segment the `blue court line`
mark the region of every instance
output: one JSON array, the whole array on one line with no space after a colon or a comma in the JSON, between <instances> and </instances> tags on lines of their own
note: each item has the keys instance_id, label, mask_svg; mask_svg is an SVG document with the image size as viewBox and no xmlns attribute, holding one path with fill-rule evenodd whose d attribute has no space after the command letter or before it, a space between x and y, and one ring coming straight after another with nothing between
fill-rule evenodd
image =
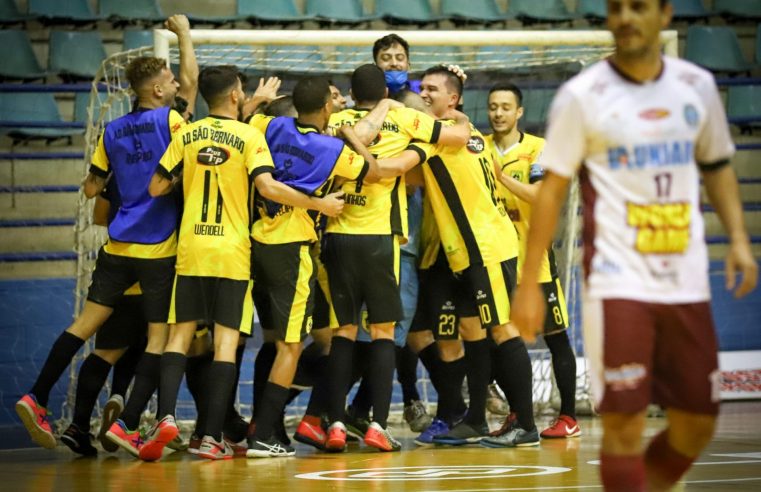
<instances>
[{"instance_id":1,"label":"blue court line","mask_svg":"<svg viewBox=\"0 0 761 492\"><path fill-rule=\"evenodd\" d=\"M81 187L74 185L44 185L40 186L0 186L0 193L42 193L73 192L78 192Z\"/></svg>"},{"instance_id":2,"label":"blue court line","mask_svg":"<svg viewBox=\"0 0 761 492\"><path fill-rule=\"evenodd\" d=\"M85 129L85 123L83 122L49 121L22 121L4 120L0 122L0 128L12 128L16 129L29 128L66 128Z\"/></svg>"},{"instance_id":3,"label":"blue court line","mask_svg":"<svg viewBox=\"0 0 761 492\"><path fill-rule=\"evenodd\" d=\"M0 160L44 160L67 159L84 159L84 153L80 152L34 152L24 153L4 152L0 152Z\"/></svg>"},{"instance_id":4,"label":"blue court line","mask_svg":"<svg viewBox=\"0 0 761 492\"><path fill-rule=\"evenodd\" d=\"M93 87L91 83L84 82L82 83L60 84L28 83L0 83L0 92L22 92L45 93L89 93ZM101 83L97 86L101 92L106 90L106 85Z\"/></svg>"},{"instance_id":5,"label":"blue court line","mask_svg":"<svg viewBox=\"0 0 761 492\"><path fill-rule=\"evenodd\" d=\"M72 251L60 252L53 251L55 252L25 252L17 253L13 252L9 253L0 253L0 263L32 262L43 261L62 261L77 260L77 254Z\"/></svg>"},{"instance_id":6,"label":"blue court line","mask_svg":"<svg viewBox=\"0 0 761 492\"><path fill-rule=\"evenodd\" d=\"M41 219L27 219L5 220L0 220L0 228L36 227L59 226L72 226L76 224L76 220L73 218L43 218Z\"/></svg>"}]
</instances>

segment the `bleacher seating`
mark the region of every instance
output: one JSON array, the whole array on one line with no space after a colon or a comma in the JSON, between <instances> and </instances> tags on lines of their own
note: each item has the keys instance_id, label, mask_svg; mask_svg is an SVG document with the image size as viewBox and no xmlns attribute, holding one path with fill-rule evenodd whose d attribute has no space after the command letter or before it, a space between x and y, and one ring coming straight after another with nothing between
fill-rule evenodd
<instances>
[{"instance_id":1,"label":"bleacher seating","mask_svg":"<svg viewBox=\"0 0 761 492\"><path fill-rule=\"evenodd\" d=\"M471 0L467 2L463 2L455 0L442 0L441 5L441 9L442 15L457 23L469 23L473 22L486 24L506 21L510 16L500 11L494 0Z\"/></svg>"},{"instance_id":2,"label":"bleacher seating","mask_svg":"<svg viewBox=\"0 0 761 492\"><path fill-rule=\"evenodd\" d=\"M434 15L430 4L428 0L376 0L375 14L391 24L424 24L441 20L443 16Z\"/></svg>"},{"instance_id":3,"label":"bleacher seating","mask_svg":"<svg viewBox=\"0 0 761 492\"><path fill-rule=\"evenodd\" d=\"M730 121L738 126L746 132L755 127L761 127L761 85L739 85L729 87L727 97L727 115Z\"/></svg>"},{"instance_id":4,"label":"bleacher seating","mask_svg":"<svg viewBox=\"0 0 761 492\"><path fill-rule=\"evenodd\" d=\"M596 23L602 22L606 19L607 13L607 0L579 0L577 7L577 13L591 22Z\"/></svg>"},{"instance_id":5,"label":"bleacher seating","mask_svg":"<svg viewBox=\"0 0 761 492\"><path fill-rule=\"evenodd\" d=\"M71 31L56 31L51 31L49 45L49 57L48 68L51 72L59 74L63 79L84 80L92 80L96 75L101 63L106 57L106 52L99 32Z\"/></svg>"},{"instance_id":6,"label":"bleacher seating","mask_svg":"<svg viewBox=\"0 0 761 492\"><path fill-rule=\"evenodd\" d=\"M306 7L306 14L325 22L329 23L348 24L358 24L367 22L376 18L374 15L364 14L362 4L359 0L307 0Z\"/></svg>"},{"instance_id":7,"label":"bleacher seating","mask_svg":"<svg viewBox=\"0 0 761 492\"><path fill-rule=\"evenodd\" d=\"M26 32L21 30L2 30L0 33L0 46L6 47L6 54L2 64L0 64L0 77L8 79L23 80L32 80L44 78L47 74L46 71L41 68L33 51L31 43Z\"/></svg>"},{"instance_id":8,"label":"bleacher seating","mask_svg":"<svg viewBox=\"0 0 761 492\"><path fill-rule=\"evenodd\" d=\"M674 11L673 18L676 20L689 20L704 19L712 15L712 12L705 8L703 0L672 0L673 10Z\"/></svg>"},{"instance_id":9,"label":"bleacher seating","mask_svg":"<svg viewBox=\"0 0 761 492\"><path fill-rule=\"evenodd\" d=\"M714 0L714 10L723 15L731 18L740 19L748 19L757 20L761 19L761 0Z\"/></svg>"},{"instance_id":10,"label":"bleacher seating","mask_svg":"<svg viewBox=\"0 0 761 492\"><path fill-rule=\"evenodd\" d=\"M166 18L156 0L100 0L99 7L101 16L116 24L129 24L139 22L155 23L164 21Z\"/></svg>"},{"instance_id":11,"label":"bleacher seating","mask_svg":"<svg viewBox=\"0 0 761 492\"><path fill-rule=\"evenodd\" d=\"M239 18L246 19L253 23L286 23L301 22L314 19L314 15L307 15L300 12L294 0L282 0L278 1L266 0L238 0L237 5L237 14Z\"/></svg>"},{"instance_id":12,"label":"bleacher seating","mask_svg":"<svg viewBox=\"0 0 761 492\"><path fill-rule=\"evenodd\" d=\"M562 0L510 0L507 12L527 23L546 22L566 22L574 20L577 16L576 14L569 12L565 4Z\"/></svg>"},{"instance_id":13,"label":"bleacher seating","mask_svg":"<svg viewBox=\"0 0 761 492\"><path fill-rule=\"evenodd\" d=\"M35 16L46 23L55 24L80 24L94 22L102 18L93 12L88 1L89 0L28 0L29 13Z\"/></svg>"},{"instance_id":14,"label":"bleacher seating","mask_svg":"<svg viewBox=\"0 0 761 492\"><path fill-rule=\"evenodd\" d=\"M81 135L84 131L79 128L66 128L61 126L64 122L61 117L58 107L52 93L18 92L0 92L0 121L7 123L16 122L13 126L7 126L0 128L0 133L6 134L14 140L43 139L51 140L63 137L70 137L74 135ZM21 126L25 123L31 126Z\"/></svg>"},{"instance_id":15,"label":"bleacher seating","mask_svg":"<svg viewBox=\"0 0 761 492\"><path fill-rule=\"evenodd\" d=\"M123 36L122 50L128 50L135 49L147 46L153 46L153 32L149 30L142 30L130 29L124 31Z\"/></svg>"},{"instance_id":16,"label":"bleacher seating","mask_svg":"<svg viewBox=\"0 0 761 492\"><path fill-rule=\"evenodd\" d=\"M712 71L717 72L737 73L748 72L753 68L753 64L746 61L741 50L737 34L731 27L719 26L701 26L691 25L687 31L685 58Z\"/></svg>"},{"instance_id":17,"label":"bleacher seating","mask_svg":"<svg viewBox=\"0 0 761 492\"><path fill-rule=\"evenodd\" d=\"M20 23L35 18L34 15L27 14L20 12L16 4L15 0L0 0L0 25L6 25Z\"/></svg>"}]
</instances>

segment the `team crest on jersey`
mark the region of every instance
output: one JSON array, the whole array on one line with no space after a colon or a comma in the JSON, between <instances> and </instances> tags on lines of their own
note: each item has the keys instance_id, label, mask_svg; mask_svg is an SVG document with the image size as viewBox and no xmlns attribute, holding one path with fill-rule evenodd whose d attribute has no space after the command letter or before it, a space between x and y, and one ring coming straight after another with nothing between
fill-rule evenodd
<instances>
[{"instance_id":1,"label":"team crest on jersey","mask_svg":"<svg viewBox=\"0 0 761 492\"><path fill-rule=\"evenodd\" d=\"M202 148L197 157L198 163L203 165L214 166L220 165L226 162L230 156L228 151L223 148L212 146L209 146Z\"/></svg>"},{"instance_id":2,"label":"team crest on jersey","mask_svg":"<svg viewBox=\"0 0 761 492\"><path fill-rule=\"evenodd\" d=\"M485 148L485 143L483 139L479 136L471 136L466 146L466 147L471 153L478 154L483 152Z\"/></svg>"},{"instance_id":3,"label":"team crest on jersey","mask_svg":"<svg viewBox=\"0 0 761 492\"><path fill-rule=\"evenodd\" d=\"M638 116L643 119L648 120L657 120L667 118L670 114L670 110L663 108L653 108L641 111Z\"/></svg>"},{"instance_id":4,"label":"team crest on jersey","mask_svg":"<svg viewBox=\"0 0 761 492\"><path fill-rule=\"evenodd\" d=\"M699 118L698 112L694 105L690 104L686 104L684 108L684 116L685 120L690 127L697 127Z\"/></svg>"}]
</instances>

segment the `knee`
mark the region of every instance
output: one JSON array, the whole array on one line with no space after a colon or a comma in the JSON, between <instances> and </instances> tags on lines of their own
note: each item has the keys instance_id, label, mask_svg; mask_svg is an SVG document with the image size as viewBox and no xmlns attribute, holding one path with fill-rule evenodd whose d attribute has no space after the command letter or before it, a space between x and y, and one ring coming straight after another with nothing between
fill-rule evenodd
<instances>
[{"instance_id":1,"label":"knee","mask_svg":"<svg viewBox=\"0 0 761 492\"><path fill-rule=\"evenodd\" d=\"M686 456L695 457L709 444L715 431L716 417L712 415L692 414L684 412L669 410L667 414L669 423L669 444L677 451Z\"/></svg>"},{"instance_id":2,"label":"knee","mask_svg":"<svg viewBox=\"0 0 761 492\"><path fill-rule=\"evenodd\" d=\"M511 324L504 324L491 328L491 335L495 343L498 345L508 340L519 337L520 335L516 328Z\"/></svg>"},{"instance_id":3,"label":"knee","mask_svg":"<svg viewBox=\"0 0 761 492\"><path fill-rule=\"evenodd\" d=\"M463 340L470 341L478 341L486 338L486 330L481 326L479 318L475 317L469 318L461 318L459 326L460 334Z\"/></svg>"},{"instance_id":4,"label":"knee","mask_svg":"<svg viewBox=\"0 0 761 492\"><path fill-rule=\"evenodd\" d=\"M423 331L417 332L412 332L408 334L407 338L407 342L410 347L415 353L419 353L429 345L435 342L432 332L427 330Z\"/></svg>"},{"instance_id":5,"label":"knee","mask_svg":"<svg viewBox=\"0 0 761 492\"><path fill-rule=\"evenodd\" d=\"M122 356L125 353L126 349L109 349L111 350L97 349L97 348L92 352L96 355L113 366Z\"/></svg>"},{"instance_id":6,"label":"knee","mask_svg":"<svg viewBox=\"0 0 761 492\"><path fill-rule=\"evenodd\" d=\"M374 340L383 339L394 340L394 335L395 323L385 323L381 324L370 324L370 331L371 339Z\"/></svg>"},{"instance_id":7,"label":"knee","mask_svg":"<svg viewBox=\"0 0 761 492\"><path fill-rule=\"evenodd\" d=\"M603 427L604 431L602 443L603 451L613 454L637 454L641 452L642 448L641 440L644 429L645 421L645 413L639 413L637 414L603 414L602 419Z\"/></svg>"},{"instance_id":8,"label":"knee","mask_svg":"<svg viewBox=\"0 0 761 492\"><path fill-rule=\"evenodd\" d=\"M451 362L464 357L464 351L462 343L458 340L442 340L437 342L441 359L443 362Z\"/></svg>"},{"instance_id":9,"label":"knee","mask_svg":"<svg viewBox=\"0 0 761 492\"><path fill-rule=\"evenodd\" d=\"M333 334L333 337L339 336L350 340L355 341L357 337L357 332L358 328L357 325L344 325L335 330Z\"/></svg>"}]
</instances>

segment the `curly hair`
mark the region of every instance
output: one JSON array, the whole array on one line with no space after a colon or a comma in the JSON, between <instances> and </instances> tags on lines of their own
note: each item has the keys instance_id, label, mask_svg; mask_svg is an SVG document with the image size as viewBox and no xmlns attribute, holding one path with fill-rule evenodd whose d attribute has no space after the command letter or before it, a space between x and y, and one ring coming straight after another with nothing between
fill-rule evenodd
<instances>
[{"instance_id":1,"label":"curly hair","mask_svg":"<svg viewBox=\"0 0 761 492\"><path fill-rule=\"evenodd\" d=\"M138 90L147 81L158 75L163 69L167 67L167 63L165 59L161 58L144 56L136 58L130 62L126 69L126 77L132 90Z\"/></svg>"}]
</instances>

